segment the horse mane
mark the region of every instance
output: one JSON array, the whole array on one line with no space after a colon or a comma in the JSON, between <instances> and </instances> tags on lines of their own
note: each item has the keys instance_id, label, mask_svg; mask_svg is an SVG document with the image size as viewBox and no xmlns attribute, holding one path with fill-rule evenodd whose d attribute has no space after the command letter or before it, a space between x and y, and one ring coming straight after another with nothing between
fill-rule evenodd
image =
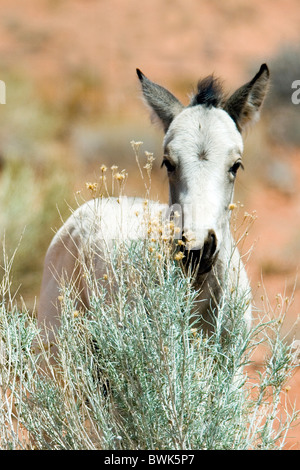
<instances>
[{"instance_id":1,"label":"horse mane","mask_svg":"<svg viewBox=\"0 0 300 470\"><path fill-rule=\"evenodd\" d=\"M213 106L214 107L220 107L224 101L224 95L223 88L222 84L220 80L212 75L210 75L200 80L199 81L197 87L197 91L192 98L190 105L192 106L201 105L209 107Z\"/></svg>"}]
</instances>

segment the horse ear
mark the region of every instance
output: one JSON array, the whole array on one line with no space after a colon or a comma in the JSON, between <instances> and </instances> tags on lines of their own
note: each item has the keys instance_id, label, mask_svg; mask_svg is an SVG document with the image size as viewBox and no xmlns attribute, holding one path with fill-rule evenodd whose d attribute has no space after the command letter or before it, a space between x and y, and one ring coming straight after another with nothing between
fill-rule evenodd
<instances>
[{"instance_id":1,"label":"horse ear","mask_svg":"<svg viewBox=\"0 0 300 470\"><path fill-rule=\"evenodd\" d=\"M147 103L150 107L154 113L154 117L158 118L163 127L166 133L171 123L176 116L184 107L176 97L163 87L152 82L138 69L136 69L137 74L142 86L143 95Z\"/></svg>"},{"instance_id":2,"label":"horse ear","mask_svg":"<svg viewBox=\"0 0 300 470\"><path fill-rule=\"evenodd\" d=\"M243 131L246 125L255 122L259 119L260 111L262 105L268 89L269 83L269 70L266 64L262 64L258 72L251 81L239 88L226 102L224 108L235 122L240 132Z\"/></svg>"}]
</instances>

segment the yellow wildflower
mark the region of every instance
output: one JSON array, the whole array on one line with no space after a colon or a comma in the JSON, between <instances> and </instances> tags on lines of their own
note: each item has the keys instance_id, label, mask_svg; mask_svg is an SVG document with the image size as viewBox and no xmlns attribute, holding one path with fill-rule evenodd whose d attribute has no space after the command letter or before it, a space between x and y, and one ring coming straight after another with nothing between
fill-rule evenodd
<instances>
[{"instance_id":1,"label":"yellow wildflower","mask_svg":"<svg viewBox=\"0 0 300 470\"><path fill-rule=\"evenodd\" d=\"M125 175L123 173L117 172L114 176L114 178L118 180L119 181L123 181L125 179Z\"/></svg>"},{"instance_id":2,"label":"yellow wildflower","mask_svg":"<svg viewBox=\"0 0 300 470\"><path fill-rule=\"evenodd\" d=\"M174 259L174 260L179 261L183 259L184 258L184 254L181 252L179 252L175 254Z\"/></svg>"},{"instance_id":3,"label":"yellow wildflower","mask_svg":"<svg viewBox=\"0 0 300 470\"><path fill-rule=\"evenodd\" d=\"M87 182L86 184L86 188L92 191L96 191L97 187L97 183L95 183Z\"/></svg>"}]
</instances>

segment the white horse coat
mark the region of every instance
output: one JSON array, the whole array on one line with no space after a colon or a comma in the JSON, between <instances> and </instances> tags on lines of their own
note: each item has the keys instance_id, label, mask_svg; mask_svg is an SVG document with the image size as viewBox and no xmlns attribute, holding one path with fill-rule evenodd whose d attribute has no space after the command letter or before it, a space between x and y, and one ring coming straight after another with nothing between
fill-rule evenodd
<instances>
[{"instance_id":1,"label":"white horse coat","mask_svg":"<svg viewBox=\"0 0 300 470\"><path fill-rule=\"evenodd\" d=\"M172 207L180 207L181 214L184 268L196 268L195 285L199 290L198 314L204 318L212 308L216 308L222 297L225 282L227 287L238 290L249 297L249 307L245 313L245 321L250 326L251 321L250 288L246 273L230 231L230 213L229 206L232 201L235 178L239 168L243 166L242 160L243 144L241 132L247 124L257 119L268 87L269 72L264 63L254 78L235 92L229 99L225 99L218 81L210 76L198 83L198 91L185 108L169 91L149 80L137 69L145 100L165 130L163 163L168 172L170 195L169 207L152 201L147 204L152 217L158 217L162 213L170 215ZM89 307L89 293L85 279L87 266L100 283L105 283L105 277L110 261L110 250L115 242L146 237L146 228L143 222L143 199L123 198L117 199L96 199L88 202L74 212L54 237L46 254L38 313L38 325L53 340L53 331L59 327L61 314L60 297L62 279L75 284L80 294L79 302L84 309Z\"/></svg>"}]
</instances>

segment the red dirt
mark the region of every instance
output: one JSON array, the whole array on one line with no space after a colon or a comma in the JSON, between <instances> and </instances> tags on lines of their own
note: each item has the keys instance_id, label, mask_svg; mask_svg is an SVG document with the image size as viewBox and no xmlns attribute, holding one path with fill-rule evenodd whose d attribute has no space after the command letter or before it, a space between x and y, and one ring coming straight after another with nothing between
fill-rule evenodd
<instances>
[{"instance_id":1,"label":"red dirt","mask_svg":"<svg viewBox=\"0 0 300 470\"><path fill-rule=\"evenodd\" d=\"M152 78L178 91L179 97L201 76L213 72L222 77L231 88L240 85L243 80L248 80L248 67L253 65L255 69L263 62L268 61L281 45L287 42L299 42L300 6L298 0L270 0L249 2L229 0L225 2L188 0L150 0L125 2L121 0L21 0L1 0L0 38L0 62L2 70L18 72L28 78L40 90L48 90L53 99L59 99L60 85L65 83L71 71L86 70L94 73L99 81L102 99L99 109L103 115L114 116L117 122L123 119L135 122L142 111L134 69L139 67ZM272 303L276 306L275 295L286 288L285 296L290 296L294 286L298 265L297 252L288 249L299 232L300 196L300 149L289 150L289 161L296 179L296 187L293 196L288 198L276 190L252 180L245 207L248 212L256 209L258 217L250 233L251 243L257 239L256 247L248 264L248 268L255 294L255 302L259 306L263 288L255 289L263 274L264 285ZM299 286L295 288L295 299L286 318L289 327L295 323L300 310ZM300 377L299 372L290 383L289 397L292 403L297 397L299 409L299 395ZM288 434L296 437L286 446L300 449L300 426ZM144 113L145 129L148 124Z\"/></svg>"}]
</instances>

